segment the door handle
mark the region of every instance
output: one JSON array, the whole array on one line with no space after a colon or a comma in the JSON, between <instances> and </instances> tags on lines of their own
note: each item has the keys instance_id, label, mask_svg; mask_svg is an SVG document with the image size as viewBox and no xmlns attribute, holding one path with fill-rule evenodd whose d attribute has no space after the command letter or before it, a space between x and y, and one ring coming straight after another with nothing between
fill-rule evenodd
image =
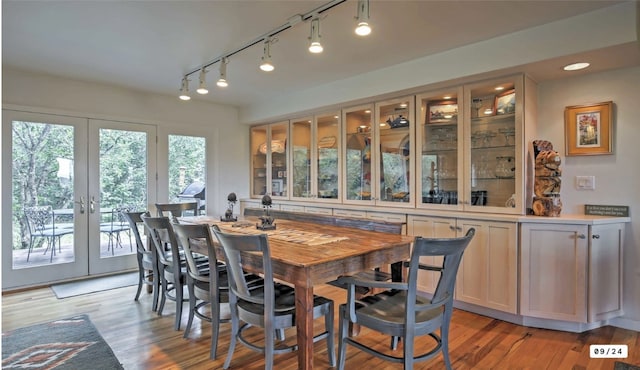
<instances>
[{"instance_id":1,"label":"door handle","mask_svg":"<svg viewBox=\"0 0 640 370\"><path fill-rule=\"evenodd\" d=\"M95 201L95 197L93 196L92 195L90 203L89 208L90 213L95 213L95 206L97 202Z\"/></svg>"},{"instance_id":2,"label":"door handle","mask_svg":"<svg viewBox=\"0 0 640 370\"><path fill-rule=\"evenodd\" d=\"M74 203L76 203L80 205L80 213L83 214L85 213L85 199L82 195L80 198L80 201L74 201Z\"/></svg>"}]
</instances>

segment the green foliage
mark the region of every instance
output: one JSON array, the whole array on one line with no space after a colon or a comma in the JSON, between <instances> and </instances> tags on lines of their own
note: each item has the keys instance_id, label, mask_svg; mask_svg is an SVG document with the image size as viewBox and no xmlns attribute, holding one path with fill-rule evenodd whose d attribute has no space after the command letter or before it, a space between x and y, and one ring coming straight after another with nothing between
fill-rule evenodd
<instances>
[{"instance_id":1,"label":"green foliage","mask_svg":"<svg viewBox=\"0 0 640 370\"><path fill-rule=\"evenodd\" d=\"M198 181L205 183L205 166L206 162L205 153L206 151L205 138L179 135L169 135L169 156L168 160L169 166L169 201L178 201L177 195L181 193L185 187L193 182Z\"/></svg>"}]
</instances>

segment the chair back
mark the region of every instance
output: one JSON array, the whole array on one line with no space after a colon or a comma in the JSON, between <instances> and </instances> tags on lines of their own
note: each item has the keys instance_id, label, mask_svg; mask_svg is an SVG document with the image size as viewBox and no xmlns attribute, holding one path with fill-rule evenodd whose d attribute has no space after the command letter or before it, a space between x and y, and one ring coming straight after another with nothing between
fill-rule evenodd
<instances>
[{"instance_id":1,"label":"chair back","mask_svg":"<svg viewBox=\"0 0 640 370\"><path fill-rule=\"evenodd\" d=\"M170 221L168 217L145 217L143 214L142 219L144 224L147 229L147 233L152 240L155 247L159 263L170 269L170 271L179 274L180 270L180 256L178 244Z\"/></svg>"},{"instance_id":2,"label":"chair back","mask_svg":"<svg viewBox=\"0 0 640 370\"><path fill-rule=\"evenodd\" d=\"M170 214L172 217L193 216L198 214L198 202L181 202L179 203L156 203L155 205L157 209L157 216L159 217L166 216L165 212Z\"/></svg>"},{"instance_id":3,"label":"chair back","mask_svg":"<svg viewBox=\"0 0 640 370\"><path fill-rule=\"evenodd\" d=\"M143 242L139 232L138 225L143 225L142 216L143 214L150 218L150 214L147 212L122 212L122 215L128 224L134 235L136 241L137 249L138 253L143 254L150 254L150 252L145 246Z\"/></svg>"},{"instance_id":4,"label":"chair back","mask_svg":"<svg viewBox=\"0 0 640 370\"><path fill-rule=\"evenodd\" d=\"M418 270L420 269L420 258L426 256L442 256L443 258L441 273L436 289L432 298L432 304L445 303L445 310L450 310L453 299L456 277L461 259L465 250L469 244L475 233L475 229L470 227L465 236L457 238L428 238L416 237L414 241L413 249L409 265L409 271L407 280L409 284L407 298L407 319L411 320L415 318L413 307L415 308Z\"/></svg>"},{"instance_id":5,"label":"chair back","mask_svg":"<svg viewBox=\"0 0 640 370\"><path fill-rule=\"evenodd\" d=\"M205 271L201 268L198 268L199 265L198 260L194 254L207 254L209 261L217 261L214 241L213 236L208 225L200 224L185 224L171 223L179 246L184 250L189 274L195 279L202 281L207 281L215 287L218 286L218 273L216 273L216 267L209 266L210 271ZM222 269L225 266L221 265Z\"/></svg>"},{"instance_id":6,"label":"chair back","mask_svg":"<svg viewBox=\"0 0 640 370\"><path fill-rule=\"evenodd\" d=\"M53 221L53 212L51 206L34 206L32 207L27 207L24 209L25 217L27 221L27 226L31 235L38 234L42 235L43 232L47 227L52 225Z\"/></svg>"},{"instance_id":7,"label":"chair back","mask_svg":"<svg viewBox=\"0 0 640 370\"><path fill-rule=\"evenodd\" d=\"M224 251L228 277L230 293L243 300L257 304L264 305L266 313L273 315L274 307L274 292L273 275L271 262L270 251L266 234L246 235L226 233L221 231L216 225L212 225L212 229ZM253 272L259 275L262 275L265 282L264 289L252 290L251 286L243 269L243 263L252 267Z\"/></svg>"}]
</instances>

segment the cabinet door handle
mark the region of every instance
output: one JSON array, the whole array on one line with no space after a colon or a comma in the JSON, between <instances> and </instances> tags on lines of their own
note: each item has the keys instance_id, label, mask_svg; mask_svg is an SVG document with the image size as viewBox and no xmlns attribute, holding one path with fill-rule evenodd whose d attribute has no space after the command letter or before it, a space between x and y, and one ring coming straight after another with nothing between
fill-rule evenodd
<instances>
[{"instance_id":1,"label":"cabinet door handle","mask_svg":"<svg viewBox=\"0 0 640 370\"><path fill-rule=\"evenodd\" d=\"M601 236L597 234L593 234L595 235L592 235L592 239L599 239L600 237Z\"/></svg>"},{"instance_id":2,"label":"cabinet door handle","mask_svg":"<svg viewBox=\"0 0 640 370\"><path fill-rule=\"evenodd\" d=\"M454 228L456 229L454 230L458 231L462 231L462 227L458 226Z\"/></svg>"},{"instance_id":3,"label":"cabinet door handle","mask_svg":"<svg viewBox=\"0 0 640 370\"><path fill-rule=\"evenodd\" d=\"M578 234L577 237L579 239L586 239L586 236L583 234Z\"/></svg>"},{"instance_id":4,"label":"cabinet door handle","mask_svg":"<svg viewBox=\"0 0 640 370\"><path fill-rule=\"evenodd\" d=\"M451 225L449 226L450 230L455 231L457 228L455 226Z\"/></svg>"}]
</instances>

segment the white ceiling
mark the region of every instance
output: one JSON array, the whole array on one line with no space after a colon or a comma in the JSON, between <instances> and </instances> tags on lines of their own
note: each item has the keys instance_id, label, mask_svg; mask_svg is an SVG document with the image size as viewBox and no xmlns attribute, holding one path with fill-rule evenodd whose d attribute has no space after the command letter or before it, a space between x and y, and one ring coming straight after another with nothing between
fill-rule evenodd
<instances>
[{"instance_id":1,"label":"white ceiling","mask_svg":"<svg viewBox=\"0 0 640 370\"><path fill-rule=\"evenodd\" d=\"M102 1L94 0L72 1L20 1L2 0L2 61L4 66L119 86L156 93L177 96L182 75L240 47L286 22L294 15L306 13L330 1L295 0L283 1L261 0L207 1ZM227 72L230 86L224 90L216 87L218 64L212 65L207 81L211 92L206 96L195 96L198 74L191 76L191 89L193 98L243 107L275 94L285 95L392 65L613 5L621 1L572 0L568 1L523 0L519 1L436 1L372 0L370 7L373 33L365 39L354 34L356 0L349 0L324 13L321 25L322 40L325 50L321 55L312 55L307 50L309 23L304 21L281 33L271 50L276 70L269 74L257 69L263 51L260 43L231 57ZM608 63L622 63L624 58L601 58Z\"/></svg>"}]
</instances>

